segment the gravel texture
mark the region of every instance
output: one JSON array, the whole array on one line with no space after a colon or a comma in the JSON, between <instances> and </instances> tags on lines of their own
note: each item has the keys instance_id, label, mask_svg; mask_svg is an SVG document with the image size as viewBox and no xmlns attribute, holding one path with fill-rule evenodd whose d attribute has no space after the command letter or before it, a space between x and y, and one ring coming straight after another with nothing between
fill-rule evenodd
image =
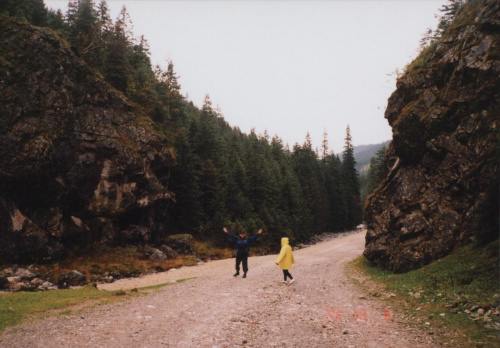
<instances>
[{"instance_id":1,"label":"gravel texture","mask_svg":"<svg viewBox=\"0 0 500 348\"><path fill-rule=\"evenodd\" d=\"M0 347L231 347L434 347L433 337L409 327L406 316L389 308L381 299L369 296L347 276L345 264L363 253L365 230L294 251L296 263L290 271L296 281L291 285L281 283L283 273L274 262L276 255L249 258L248 278L234 277L234 259L216 261L134 279L123 280L99 286L102 290L130 289L171 282L173 284L151 294L123 302L86 309L73 315L52 317L7 329L0 338ZM187 278L195 278L180 283L174 281Z\"/></svg>"}]
</instances>

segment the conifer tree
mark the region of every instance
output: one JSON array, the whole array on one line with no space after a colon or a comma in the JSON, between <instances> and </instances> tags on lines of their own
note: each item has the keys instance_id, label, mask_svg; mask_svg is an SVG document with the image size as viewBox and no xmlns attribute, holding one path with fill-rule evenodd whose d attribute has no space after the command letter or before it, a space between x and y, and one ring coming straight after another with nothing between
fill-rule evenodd
<instances>
[{"instance_id":1,"label":"conifer tree","mask_svg":"<svg viewBox=\"0 0 500 348\"><path fill-rule=\"evenodd\" d=\"M43 0L2 0L0 3L0 13L7 12L9 16L18 18L23 19L34 25L38 26L42 26L46 25L47 17L48 12Z\"/></svg>"},{"instance_id":2,"label":"conifer tree","mask_svg":"<svg viewBox=\"0 0 500 348\"><path fill-rule=\"evenodd\" d=\"M296 145L292 153L292 160L293 168L299 181L301 188L301 196L304 202L304 209L302 212L303 229L297 237L300 240L306 240L323 228L321 219L318 218L319 207L323 202L323 194L320 188L319 171L317 157L316 153L312 149L309 133L307 134L303 147Z\"/></svg>"},{"instance_id":3,"label":"conifer tree","mask_svg":"<svg viewBox=\"0 0 500 348\"><path fill-rule=\"evenodd\" d=\"M133 38L132 22L124 6L114 24L110 17L106 0L95 1L91 0L70 0L67 13L49 11L46 17L47 23L65 37L86 62L101 71L107 82L119 90L154 120L158 130L163 132L177 164L170 169L169 188L172 192L173 202L167 209L168 220L167 233L190 233L213 240L221 238L220 230L223 225L244 228L250 231L263 227L268 232L259 240L268 250L279 248L278 239L286 235L294 242L306 241L317 233L353 228L360 221L359 180L353 155L352 141L348 127L342 161L329 150L326 130L320 149L313 149L310 134L306 134L305 142L290 149L278 136L270 138L268 132L258 136L253 130L247 135L225 121L220 108L213 106L208 94L201 109L181 95L179 80L172 61L167 61L167 70L152 67L147 39L143 37ZM16 7L12 0L0 1L0 10L10 5L27 19L22 6ZM40 3L41 0L26 0L25 3Z\"/></svg>"},{"instance_id":4,"label":"conifer tree","mask_svg":"<svg viewBox=\"0 0 500 348\"><path fill-rule=\"evenodd\" d=\"M167 114L170 119L174 122L178 122L182 112L181 109L181 103L183 98L180 92L181 86L178 81L178 77L174 70L174 64L170 59L167 63L167 70L164 75L163 82L165 83L164 106Z\"/></svg>"},{"instance_id":5,"label":"conifer tree","mask_svg":"<svg viewBox=\"0 0 500 348\"><path fill-rule=\"evenodd\" d=\"M386 178L387 174L387 167L386 163L385 158L386 147L384 146L378 150L375 154L375 156L371 158L370 163L370 168L368 172L367 179L367 194L373 193L384 179Z\"/></svg>"},{"instance_id":6,"label":"conifer tree","mask_svg":"<svg viewBox=\"0 0 500 348\"><path fill-rule=\"evenodd\" d=\"M112 27L112 21L111 16L109 11L109 7L106 1L107 0L100 0L99 5L98 3L96 12L99 25L99 26L101 30L101 34L105 35L105 34L110 32Z\"/></svg>"},{"instance_id":7,"label":"conifer tree","mask_svg":"<svg viewBox=\"0 0 500 348\"><path fill-rule=\"evenodd\" d=\"M87 63L95 67L99 65L100 61L100 29L98 21L97 14L94 9L94 4L92 0L79 0L77 1L71 1L68 5L68 10L67 19L69 27L69 41L76 53L84 58Z\"/></svg>"},{"instance_id":8,"label":"conifer tree","mask_svg":"<svg viewBox=\"0 0 500 348\"><path fill-rule=\"evenodd\" d=\"M150 57L149 45L144 36L140 36L136 44L131 46L128 52L128 60L131 70L129 76L130 77L126 93L129 98L143 107L148 115L152 115L156 103L158 99L155 87L156 81L155 75L152 69Z\"/></svg>"},{"instance_id":9,"label":"conifer tree","mask_svg":"<svg viewBox=\"0 0 500 348\"><path fill-rule=\"evenodd\" d=\"M439 20L439 22L434 36L438 38L442 36L443 33L448 27L457 14L459 9L466 3L470 0L448 0L448 4L444 4L439 11L443 13Z\"/></svg>"},{"instance_id":10,"label":"conifer tree","mask_svg":"<svg viewBox=\"0 0 500 348\"><path fill-rule=\"evenodd\" d=\"M332 153L324 159L325 175L324 190L325 188L327 199L327 207L329 212L326 223L326 227L327 231L341 231L346 224L346 209L345 196L342 191L343 187L342 185L341 166L341 162L338 156L336 156Z\"/></svg>"},{"instance_id":11,"label":"conifer tree","mask_svg":"<svg viewBox=\"0 0 500 348\"><path fill-rule=\"evenodd\" d=\"M108 43L107 50L106 64L103 72L106 79L111 85L120 91L126 93L129 86L131 70L129 59L130 40L132 39L131 28L131 21L125 6L124 5L111 31Z\"/></svg>"},{"instance_id":12,"label":"conifer tree","mask_svg":"<svg viewBox=\"0 0 500 348\"><path fill-rule=\"evenodd\" d=\"M59 36L63 37L67 37L68 33L68 28L61 10L59 8L57 11L49 10L47 14L47 18L46 25L50 28L57 32Z\"/></svg>"},{"instance_id":13,"label":"conifer tree","mask_svg":"<svg viewBox=\"0 0 500 348\"><path fill-rule=\"evenodd\" d=\"M354 149L350 132L350 127L347 125L344 149L342 157L342 162L341 169L343 185L343 191L345 196L346 212L346 219L344 228L351 229L357 226L361 221L362 216L361 211L360 194L359 175L356 168L356 163L354 157Z\"/></svg>"},{"instance_id":14,"label":"conifer tree","mask_svg":"<svg viewBox=\"0 0 500 348\"><path fill-rule=\"evenodd\" d=\"M328 135L326 130L325 129L323 133L322 148L322 158L323 160L327 157L329 149L328 146Z\"/></svg>"}]
</instances>

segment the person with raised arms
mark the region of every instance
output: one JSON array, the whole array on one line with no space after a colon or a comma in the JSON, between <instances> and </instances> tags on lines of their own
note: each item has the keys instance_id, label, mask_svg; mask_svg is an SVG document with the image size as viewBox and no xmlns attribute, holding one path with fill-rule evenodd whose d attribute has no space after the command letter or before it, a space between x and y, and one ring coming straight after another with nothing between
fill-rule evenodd
<instances>
[{"instance_id":1,"label":"person with raised arms","mask_svg":"<svg viewBox=\"0 0 500 348\"><path fill-rule=\"evenodd\" d=\"M232 240L235 245L236 249L236 272L234 275L236 278L240 273L240 264L243 263L243 278L247 278L246 277L248 270L248 264L249 246L256 240L263 230L260 228L254 236L247 240L245 231L241 230L238 237L235 236L228 232L227 228L223 227L224 233Z\"/></svg>"}]
</instances>

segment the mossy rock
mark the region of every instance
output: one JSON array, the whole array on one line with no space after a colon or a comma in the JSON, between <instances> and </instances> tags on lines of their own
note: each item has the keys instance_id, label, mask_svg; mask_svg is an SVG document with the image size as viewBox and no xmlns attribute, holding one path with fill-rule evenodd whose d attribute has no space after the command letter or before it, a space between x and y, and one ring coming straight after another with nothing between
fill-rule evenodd
<instances>
[{"instance_id":1,"label":"mossy rock","mask_svg":"<svg viewBox=\"0 0 500 348\"><path fill-rule=\"evenodd\" d=\"M176 234L168 236L164 239L164 244L168 245L178 253L183 254L189 254L193 253L193 239L192 235L188 234Z\"/></svg>"}]
</instances>

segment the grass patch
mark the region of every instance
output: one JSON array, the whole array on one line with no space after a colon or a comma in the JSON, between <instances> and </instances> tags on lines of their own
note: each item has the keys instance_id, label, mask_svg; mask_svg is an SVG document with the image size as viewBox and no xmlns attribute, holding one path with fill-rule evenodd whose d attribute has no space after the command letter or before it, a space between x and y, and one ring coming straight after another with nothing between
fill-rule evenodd
<instances>
[{"instance_id":1,"label":"grass patch","mask_svg":"<svg viewBox=\"0 0 500 348\"><path fill-rule=\"evenodd\" d=\"M74 314L83 308L121 301L129 298L146 294L149 290L156 290L171 285L171 283L156 284L158 285L144 287L128 292L123 290L109 291L101 291L92 285L88 285L82 288L39 292L27 292L5 293L0 294L0 333L7 328L20 324L27 321L39 319L52 315L69 315ZM196 278L177 279L177 283L181 283ZM147 291L142 294L137 290Z\"/></svg>"},{"instance_id":2,"label":"grass patch","mask_svg":"<svg viewBox=\"0 0 500 348\"><path fill-rule=\"evenodd\" d=\"M153 290L158 289L171 285L170 283L160 283L162 284L158 284L150 286L142 287L137 290Z\"/></svg>"},{"instance_id":3,"label":"grass patch","mask_svg":"<svg viewBox=\"0 0 500 348\"><path fill-rule=\"evenodd\" d=\"M181 284L187 281L188 280L194 279L197 277L190 277L192 278L178 279L176 282L180 284Z\"/></svg>"},{"instance_id":4,"label":"grass patch","mask_svg":"<svg viewBox=\"0 0 500 348\"><path fill-rule=\"evenodd\" d=\"M425 67L426 67L427 63L429 59L434 53L437 47L437 42L432 42L429 46L425 47L422 51L411 63L407 64L404 70L404 72L410 73L416 71L417 71Z\"/></svg>"},{"instance_id":5,"label":"grass patch","mask_svg":"<svg viewBox=\"0 0 500 348\"><path fill-rule=\"evenodd\" d=\"M369 292L373 296L379 297L383 291L394 293L396 297L387 296L386 301L390 301L394 306L399 307L400 311L411 318L411 322L419 327L425 332L432 332L438 334L439 341L458 347L498 347L500 343L499 338L500 321L498 315L493 314L500 305L499 241L482 248L475 247L471 245L459 249L447 257L419 269L402 274L396 274L376 267L363 257L356 258L350 266L368 277L384 289ZM487 317L478 313L479 308L486 312L491 311Z\"/></svg>"},{"instance_id":6,"label":"grass patch","mask_svg":"<svg viewBox=\"0 0 500 348\"><path fill-rule=\"evenodd\" d=\"M173 284L171 283L161 283L163 284L159 284L151 286L143 287L139 288L139 290L150 290L159 289ZM191 279L195 279L197 277L194 277L190 278L180 279L176 280L176 283L181 284Z\"/></svg>"},{"instance_id":7,"label":"grass patch","mask_svg":"<svg viewBox=\"0 0 500 348\"><path fill-rule=\"evenodd\" d=\"M82 307L82 304L97 305L118 301L116 299L124 296L118 296L121 291L100 291L91 284L82 288L41 292L26 292L6 293L0 294L0 332L7 328L32 319L42 318L52 314L66 315L73 314L78 308L70 308L77 306Z\"/></svg>"}]
</instances>

